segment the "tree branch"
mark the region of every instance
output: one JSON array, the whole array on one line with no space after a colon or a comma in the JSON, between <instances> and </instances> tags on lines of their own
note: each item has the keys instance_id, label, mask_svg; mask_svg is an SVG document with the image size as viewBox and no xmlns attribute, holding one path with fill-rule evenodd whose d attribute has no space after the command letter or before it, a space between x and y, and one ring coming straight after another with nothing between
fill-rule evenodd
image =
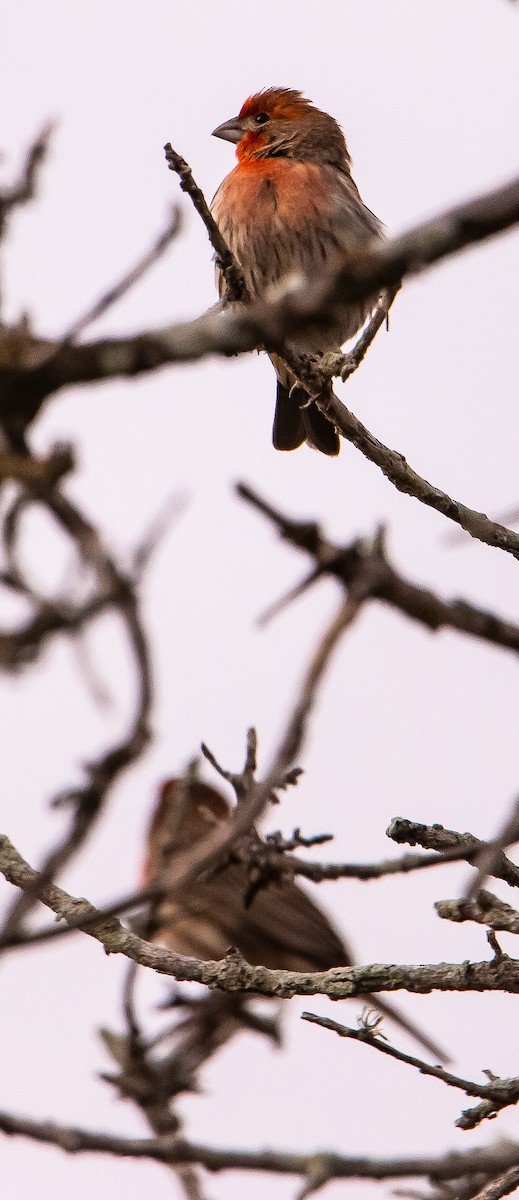
<instances>
[{"instance_id":1,"label":"tree branch","mask_svg":"<svg viewBox=\"0 0 519 1200\"><path fill-rule=\"evenodd\" d=\"M519 1162L519 1145L509 1141L489 1148L479 1148L463 1153L453 1151L434 1157L375 1158L346 1156L327 1151L315 1151L309 1154L267 1149L257 1151L208 1147L169 1137L149 1139L129 1138L19 1116L0 1111L0 1130L11 1136L23 1136L42 1143L58 1146L70 1154L91 1152L170 1163L188 1162L197 1163L212 1172L227 1170L257 1171L285 1175L297 1175L310 1180L320 1174L324 1179L368 1179L373 1180L426 1177L435 1180L455 1180L479 1172L491 1174L517 1166Z\"/></svg>"},{"instance_id":2,"label":"tree branch","mask_svg":"<svg viewBox=\"0 0 519 1200\"><path fill-rule=\"evenodd\" d=\"M445 601L430 590L410 582L398 574L387 557L382 530L370 538L358 539L346 546L339 546L327 540L316 523L297 521L281 513L246 484L238 483L236 489L238 495L257 509L277 526L281 536L299 549L303 549L315 559L315 568L304 581L289 593L289 600L300 594L321 576L327 574L334 576L350 590L361 575L364 582L365 598L381 600L434 632L442 628L450 628L517 652L519 648L519 627L489 612L461 600ZM265 621L285 607L286 599L274 605L261 619Z\"/></svg>"},{"instance_id":3,"label":"tree branch","mask_svg":"<svg viewBox=\"0 0 519 1200\"><path fill-rule=\"evenodd\" d=\"M8 187L0 188L0 239L4 233L6 219L13 209L26 203L33 199L35 194L38 172L47 154L51 137L55 127L53 123L49 122L43 128L27 152L24 164L17 182Z\"/></svg>"},{"instance_id":4,"label":"tree branch","mask_svg":"<svg viewBox=\"0 0 519 1200\"><path fill-rule=\"evenodd\" d=\"M472 1200L501 1200L501 1197L508 1195L519 1187L519 1167L516 1166L501 1174L488 1183L472 1197Z\"/></svg>"},{"instance_id":5,"label":"tree branch","mask_svg":"<svg viewBox=\"0 0 519 1200\"><path fill-rule=\"evenodd\" d=\"M247 847L247 861L270 880L299 875L315 883L350 878L365 882L386 877L444 865L466 859L467 851L463 846L455 847L441 854L405 854L398 858L369 863L326 863L306 861L280 851L276 843L263 842L259 838L259 845ZM90 922L83 916L79 918L79 923L71 918L66 926L54 924L25 933L12 933L8 937L0 939L0 949L23 948L67 937L80 930L86 931L88 923L96 923L141 908L151 900L156 900L166 889L166 884L160 876L145 888L135 889L107 905L95 910ZM237 852L231 849L229 858L243 861Z\"/></svg>"},{"instance_id":6,"label":"tree branch","mask_svg":"<svg viewBox=\"0 0 519 1200\"><path fill-rule=\"evenodd\" d=\"M9 372L9 389L0 400L0 409L5 426L33 419L45 397L63 386L151 371L167 364L199 360L209 354L238 354L263 346L278 348L285 336L327 316L333 322L335 305L354 301L397 283L402 276L417 273L438 260L516 223L519 219L519 179L508 185L455 208L405 234L382 243L331 278L306 280L298 291L287 285L286 293L274 304L230 305L223 311L219 305L195 321L145 333L132 338L114 339L78 346L66 345L56 353L56 344L33 340L32 348L27 346L25 355L33 364L30 372L13 365ZM380 443L335 397L330 400L329 413L346 439L354 443L368 459L380 467L395 487L447 516L475 538L519 557L519 536L475 510L471 510L425 480L409 466L403 456Z\"/></svg>"},{"instance_id":7,"label":"tree branch","mask_svg":"<svg viewBox=\"0 0 519 1200\"><path fill-rule=\"evenodd\" d=\"M353 593L342 605L314 651L296 699L278 750L264 780L260 784L253 781L251 754L255 755L252 739L253 731L249 731L244 777L249 776L250 787L230 816L201 841L179 855L174 869L168 868L149 890L149 896L165 893L172 896L203 871L225 860L232 845L250 830L277 788L283 787L305 737L308 717L315 700L318 688L333 653L344 632L356 618L362 603L362 580L360 576ZM151 698L148 674L143 674L137 721L129 740L89 767L90 779L84 788L63 798L74 801L77 809L71 832L46 858L43 868L43 881L48 882L84 839L98 811L100 802L115 773L128 763L143 747L142 737L148 731L141 721L142 714L146 715ZM49 500L50 507L85 546L86 557L107 564L109 579L114 566L103 554L98 539L77 511L69 507L64 498L53 495ZM19 944L19 938L10 939L17 933L20 920L32 904L36 893L31 892L32 899L23 895L15 901L0 936L0 947ZM90 916L86 923L98 920L100 915L89 905ZM40 879L32 872L41 899ZM135 629L136 637L141 627L137 623Z\"/></svg>"},{"instance_id":8,"label":"tree branch","mask_svg":"<svg viewBox=\"0 0 519 1200\"><path fill-rule=\"evenodd\" d=\"M225 278L228 300L238 301L246 298L247 293L245 281L241 267L232 254L212 214L202 191L195 182L190 166L173 148L168 142L164 148L169 169L177 173L180 179L180 187L190 198L207 231L212 246L215 252L216 261Z\"/></svg>"},{"instance_id":9,"label":"tree branch","mask_svg":"<svg viewBox=\"0 0 519 1200\"><path fill-rule=\"evenodd\" d=\"M86 782L79 788L69 789L53 800L55 805L69 805L73 810L70 827L62 839L47 854L42 867L42 878L48 881L66 864L83 843L100 811L110 787L119 774L142 754L150 739L149 723L152 705L152 679L148 646L140 615L140 605L134 581L122 572L106 548L98 531L59 488L42 483L31 485L27 497L22 497L22 507L34 502L42 502L73 542L83 563L93 571L97 583L92 615L109 603L117 609L126 628L137 672L137 690L135 708L125 736L96 759L86 765ZM16 931L34 903L35 896L29 891L16 899L6 917L0 936L0 944ZM62 618L42 611L36 618L36 627L25 629L23 635L32 637L29 647L33 650L53 628L63 628ZM86 617L84 609L75 616ZM18 516L22 509L18 503L16 510Z\"/></svg>"},{"instance_id":10,"label":"tree branch","mask_svg":"<svg viewBox=\"0 0 519 1200\"><path fill-rule=\"evenodd\" d=\"M57 347L57 354L63 345L74 341L91 324L105 314L106 311L121 300L162 256L179 233L181 228L181 219L180 210L175 206L169 215L168 220L164 228L155 239L151 246L132 268L127 271L117 283L112 285L86 312L75 320L66 331Z\"/></svg>"},{"instance_id":11,"label":"tree branch","mask_svg":"<svg viewBox=\"0 0 519 1200\"><path fill-rule=\"evenodd\" d=\"M5 835L0 835L0 870L8 881L39 899L62 919L71 919L78 927L103 944L107 953L121 953L133 961L181 981L190 981L232 992L252 992L278 998L323 994L335 999L353 998L371 993L404 990L417 994L426 994L433 990L462 992L487 991L519 992L519 963L504 956L489 962L453 964L409 965L374 964L363 966L333 968L325 972L299 972L253 967L234 951L220 962L203 961L173 953L142 939L122 926L116 918L105 920L89 901L76 899L54 884L42 882L42 877L28 865Z\"/></svg>"},{"instance_id":12,"label":"tree branch","mask_svg":"<svg viewBox=\"0 0 519 1200\"><path fill-rule=\"evenodd\" d=\"M364 1024L358 1029L351 1029L329 1018L303 1011L302 1019L336 1033L342 1038L358 1041L368 1045L385 1055L416 1069L422 1074L436 1079L451 1087L462 1091L469 1096L482 1098L484 1102L475 1108L465 1111L455 1123L461 1129L473 1129L484 1119L491 1119L500 1111L506 1107L516 1105L519 1099L519 1078L498 1079L492 1076L489 1083L479 1084L459 1077L439 1066L433 1066L414 1056L406 1053L389 1044L380 1033L380 1020L378 1016L372 1025Z\"/></svg>"},{"instance_id":13,"label":"tree branch","mask_svg":"<svg viewBox=\"0 0 519 1200\"><path fill-rule=\"evenodd\" d=\"M388 837L399 844L421 845L425 849L434 850L441 853L458 849L460 858L464 858L469 863L478 865L479 856L488 850L489 843L481 840L468 833L462 833L445 829L441 824L429 826L398 817L392 820L386 832ZM513 887L519 887L519 868L500 850L493 862L491 874L496 878L500 878Z\"/></svg>"},{"instance_id":14,"label":"tree branch","mask_svg":"<svg viewBox=\"0 0 519 1200\"><path fill-rule=\"evenodd\" d=\"M442 900L435 902L435 908L440 918L445 919L458 923L469 921L481 924L496 931L504 931L515 934L519 934L519 913L509 905L491 893L482 889L474 899L458 899Z\"/></svg>"}]
</instances>

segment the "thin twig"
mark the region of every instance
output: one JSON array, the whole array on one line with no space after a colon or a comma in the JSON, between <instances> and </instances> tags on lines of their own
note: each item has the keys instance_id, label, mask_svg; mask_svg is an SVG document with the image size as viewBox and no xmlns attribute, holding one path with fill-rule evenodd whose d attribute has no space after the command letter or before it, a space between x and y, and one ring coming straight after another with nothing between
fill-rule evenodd
<instances>
[{"instance_id":1,"label":"thin twig","mask_svg":"<svg viewBox=\"0 0 519 1200\"><path fill-rule=\"evenodd\" d=\"M475 899L480 891L487 876L494 875L494 865L500 862L502 851L509 846L515 844L519 839L519 799L515 799L510 812L507 816L500 832L493 839L488 841L477 862L477 870L466 890L465 897L468 901Z\"/></svg>"},{"instance_id":2,"label":"thin twig","mask_svg":"<svg viewBox=\"0 0 519 1200\"><path fill-rule=\"evenodd\" d=\"M76 606L62 603L42 603L35 614L20 628L12 632L0 631L0 669L8 671L15 671L37 660L50 637L63 633L74 634L81 632L85 625L109 609L117 606L117 598L114 593L107 592L104 596L97 595L84 603Z\"/></svg>"},{"instance_id":3,"label":"thin twig","mask_svg":"<svg viewBox=\"0 0 519 1200\"><path fill-rule=\"evenodd\" d=\"M315 565L305 579L289 592L288 596L270 606L260 619L264 623L278 613L286 604L325 574L333 575L351 590L359 576L368 581L366 595L384 602L434 631L444 628L450 628L518 652L519 648L519 626L462 600L446 601L428 589L416 585L397 573L388 559L382 531L378 531L370 538L358 539L346 546L339 546L326 539L317 523L295 520L282 513L246 484L238 483L236 487L237 494L275 524L284 540L309 553L315 559Z\"/></svg>"},{"instance_id":4,"label":"thin twig","mask_svg":"<svg viewBox=\"0 0 519 1200\"><path fill-rule=\"evenodd\" d=\"M172 209L165 227L156 238L151 246L137 262L134 266L130 269L79 317L75 319L62 336L57 347L57 353L65 345L71 343L81 335L85 329L101 317L127 294L162 256L171 243L178 235L181 229L181 212L176 204Z\"/></svg>"},{"instance_id":5,"label":"thin twig","mask_svg":"<svg viewBox=\"0 0 519 1200\"><path fill-rule=\"evenodd\" d=\"M519 1097L519 1078L499 1079L492 1078L488 1084L479 1084L455 1075L440 1066L433 1066L414 1056L397 1049L381 1037L378 1027L373 1028L368 1025L357 1029L347 1027L331 1019L309 1012L302 1012L302 1019L336 1033L341 1037L367 1044L381 1053L418 1070L421 1074L435 1078L449 1086L462 1091L469 1096L482 1098L486 1103L464 1113L454 1124L463 1129L473 1128L484 1118L490 1118L504 1108L517 1104Z\"/></svg>"},{"instance_id":6,"label":"thin twig","mask_svg":"<svg viewBox=\"0 0 519 1200\"><path fill-rule=\"evenodd\" d=\"M365 882L400 874L406 874L416 871L439 867L466 859L467 850L459 846L440 854L416 854L408 853L396 858L364 863L342 863L308 861L278 850L277 846L270 847L268 843L258 847L258 857L260 866L266 861L270 877L301 876L315 883L345 879L354 879ZM249 860L253 865L256 861L254 845L249 851Z\"/></svg>"},{"instance_id":7,"label":"thin twig","mask_svg":"<svg viewBox=\"0 0 519 1200\"><path fill-rule=\"evenodd\" d=\"M132 574L139 580L147 568L151 558L155 553L166 533L170 531L171 527L185 511L188 503L187 496L175 490L165 501L147 529L144 535L132 554Z\"/></svg>"},{"instance_id":8,"label":"thin twig","mask_svg":"<svg viewBox=\"0 0 519 1200\"><path fill-rule=\"evenodd\" d=\"M48 121L28 150L18 181L7 187L0 188L0 238L4 233L6 219L13 209L31 200L35 197L38 172L48 152L50 140L55 128L54 123Z\"/></svg>"},{"instance_id":9,"label":"thin twig","mask_svg":"<svg viewBox=\"0 0 519 1200\"><path fill-rule=\"evenodd\" d=\"M109 789L119 774L142 754L150 739L149 721L152 707L152 682L149 650L140 615L140 605L133 582L120 571L112 556L107 551L97 530L58 488L42 484L32 487L27 502L38 501L44 504L73 541L83 562L93 569L97 578L99 603L108 596L117 609L125 625L137 671L137 688L135 708L127 733L120 742L86 765L87 780L82 787L68 790L55 799L54 803L72 805L73 813L69 828L63 837L46 855L41 868L41 878L50 881L73 856L84 842L101 810ZM30 891L17 898L7 913L0 935L0 945L19 929L36 899Z\"/></svg>"},{"instance_id":10,"label":"thin twig","mask_svg":"<svg viewBox=\"0 0 519 1200\"><path fill-rule=\"evenodd\" d=\"M171 144L167 143L164 148L167 162L170 170L176 172L180 179L180 186L189 196L208 233L209 239L214 250L218 266L224 276L229 300L239 301L246 297L246 285L242 270L230 250L208 206L203 193L194 180L191 168L188 164L173 148Z\"/></svg>"},{"instance_id":11,"label":"thin twig","mask_svg":"<svg viewBox=\"0 0 519 1200\"><path fill-rule=\"evenodd\" d=\"M400 283L384 291L380 296L365 326L352 349L346 353L326 353L319 362L319 371L325 377L340 377L344 383L359 368L365 357L367 352L380 328L388 322L390 309L400 289Z\"/></svg>"}]
</instances>

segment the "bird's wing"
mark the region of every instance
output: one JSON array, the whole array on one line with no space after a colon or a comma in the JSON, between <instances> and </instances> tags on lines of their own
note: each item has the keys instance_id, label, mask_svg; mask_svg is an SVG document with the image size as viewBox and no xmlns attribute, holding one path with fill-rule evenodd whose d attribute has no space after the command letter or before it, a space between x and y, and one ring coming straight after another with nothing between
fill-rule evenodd
<instances>
[{"instance_id":1,"label":"bird's wing","mask_svg":"<svg viewBox=\"0 0 519 1200\"><path fill-rule=\"evenodd\" d=\"M191 916L203 921L212 920L227 944L236 946L250 963L269 967L299 970L323 970L336 965L347 965L351 960L349 950L324 914L297 884L286 880L281 883L270 883L257 892L247 908L244 902L250 884L245 868L240 865L230 865L215 873L207 882L197 883L182 900L182 908L188 908Z\"/></svg>"}]
</instances>

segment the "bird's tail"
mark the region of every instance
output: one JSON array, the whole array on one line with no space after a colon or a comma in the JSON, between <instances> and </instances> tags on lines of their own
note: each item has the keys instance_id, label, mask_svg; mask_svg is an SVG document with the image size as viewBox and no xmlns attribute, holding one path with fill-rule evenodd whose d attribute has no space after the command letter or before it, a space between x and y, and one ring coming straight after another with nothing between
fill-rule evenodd
<instances>
[{"instance_id":1,"label":"bird's tail","mask_svg":"<svg viewBox=\"0 0 519 1200\"><path fill-rule=\"evenodd\" d=\"M308 406L308 396L302 387L292 387L290 392L278 378L277 387L276 405L273 428L273 444L276 449L286 451L297 449L305 441L319 451L329 456L338 456L340 448L340 439L335 427L313 402Z\"/></svg>"}]
</instances>

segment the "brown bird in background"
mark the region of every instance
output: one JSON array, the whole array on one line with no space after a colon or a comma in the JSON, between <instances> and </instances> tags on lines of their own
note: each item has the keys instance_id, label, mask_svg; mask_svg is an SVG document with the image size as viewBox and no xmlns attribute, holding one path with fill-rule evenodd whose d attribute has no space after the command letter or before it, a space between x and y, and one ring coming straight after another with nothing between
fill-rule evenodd
<instances>
[{"instance_id":1,"label":"brown bird in background","mask_svg":"<svg viewBox=\"0 0 519 1200\"><path fill-rule=\"evenodd\" d=\"M246 99L238 115L218 126L212 135L235 144L238 164L224 179L213 200L211 210L228 245L242 267L249 297L257 300L281 280L296 276L312 280L347 265L348 259L382 236L382 225L363 202L351 174L351 160L342 130L333 117L310 103L298 90L272 86ZM277 393L272 442L277 450L290 451L306 442L328 456L338 455L341 441L335 427L317 407L279 356L269 354L277 374ZM377 296L341 306L329 327L317 324L290 338L290 349L308 356L339 350L342 344L358 332L377 301ZM225 280L217 271L220 294L225 295ZM330 382L320 392L322 400L332 393Z\"/></svg>"},{"instance_id":2,"label":"brown bird in background","mask_svg":"<svg viewBox=\"0 0 519 1200\"><path fill-rule=\"evenodd\" d=\"M178 953L206 960L221 960L231 946L236 947L250 964L294 971L324 971L332 967L353 965L350 949L322 911L294 881L287 879L270 883L256 891L249 906L244 902L251 885L245 863L229 863L187 886L183 893L170 899L166 896L155 905L147 934ZM146 851L142 872L142 882L145 887L164 867L173 865L176 856L207 836L214 827L229 816L232 809L223 795L203 782L169 779L162 785L148 831ZM445 1060L444 1052L409 1019L377 996L365 995L364 999L393 1020L424 1046L435 1058Z\"/></svg>"}]
</instances>

